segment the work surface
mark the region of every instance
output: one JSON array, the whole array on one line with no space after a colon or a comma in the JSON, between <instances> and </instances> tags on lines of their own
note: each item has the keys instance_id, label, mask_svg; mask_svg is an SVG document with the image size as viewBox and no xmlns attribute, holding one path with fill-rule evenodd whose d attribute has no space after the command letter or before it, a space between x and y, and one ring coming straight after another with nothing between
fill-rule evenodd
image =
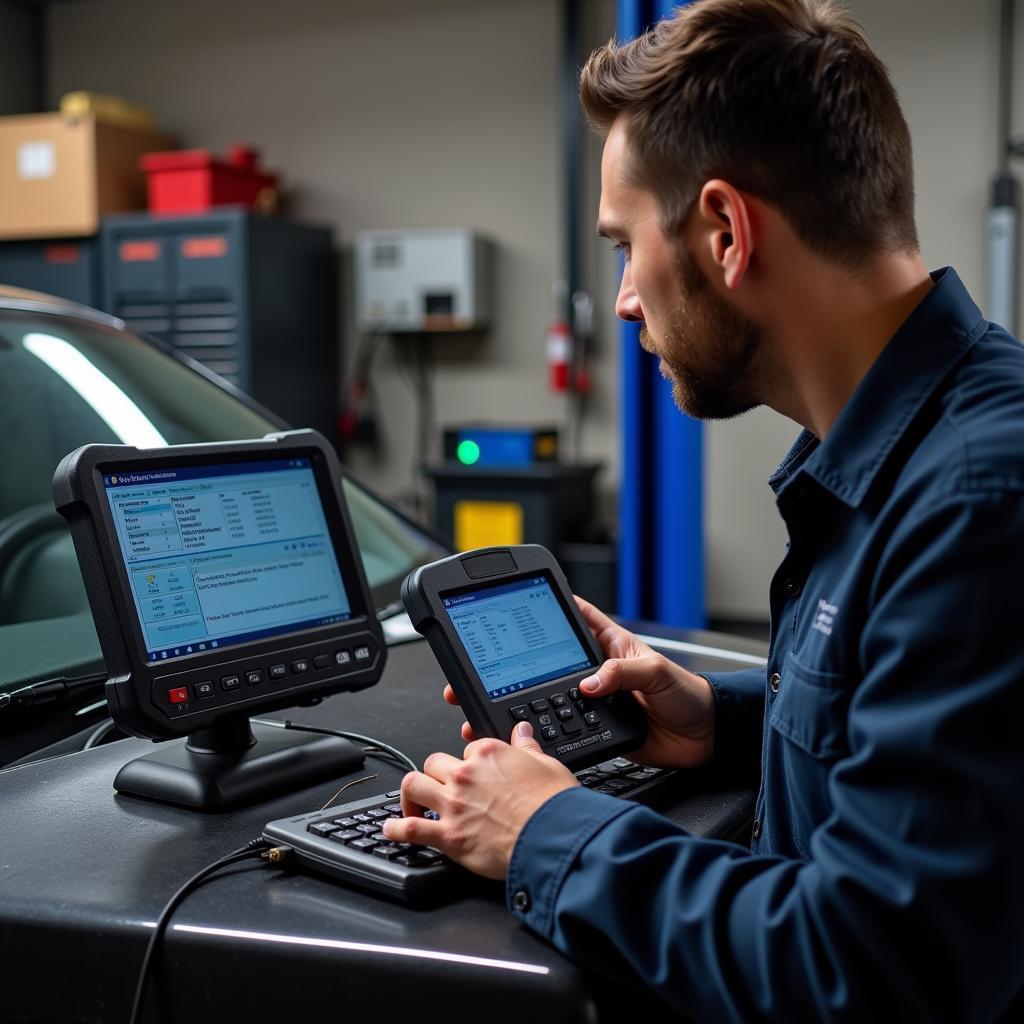
<instances>
[{"instance_id":1,"label":"work surface","mask_svg":"<svg viewBox=\"0 0 1024 1024\"><path fill-rule=\"evenodd\" d=\"M270 1018L372 1020L600 1021L630 1015L659 1016L659 1005L627 987L589 974L518 924L505 910L502 886L483 882L455 901L429 909L410 909L313 876L281 872L258 861L236 866L197 889L174 914L156 970L163 1019L196 1022ZM191 874L258 835L266 821L319 808L348 780L375 774L333 802L353 800L398 787L402 772L368 756L364 771L238 810L207 815L114 794L112 780L124 761L154 749L146 740L127 740L0 774L0 1020L126 1021L146 941L165 901ZM274 717L379 736L421 762L434 749L461 753L460 712L441 702L442 678L424 642L391 647L384 678L370 691L335 696L316 706ZM754 793L722 788L702 774L686 781L666 814L695 835L735 835L752 810ZM700 671L746 667L738 661L667 651L674 659ZM757 644L738 642L729 646L749 654L762 651Z\"/></svg>"}]
</instances>

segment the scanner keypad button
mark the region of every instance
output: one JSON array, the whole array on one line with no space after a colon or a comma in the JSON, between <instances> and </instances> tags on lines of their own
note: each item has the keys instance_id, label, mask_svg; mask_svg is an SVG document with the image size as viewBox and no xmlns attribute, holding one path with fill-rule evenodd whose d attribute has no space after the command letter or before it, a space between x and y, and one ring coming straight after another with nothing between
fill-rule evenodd
<instances>
[{"instance_id":1,"label":"scanner keypad button","mask_svg":"<svg viewBox=\"0 0 1024 1024\"><path fill-rule=\"evenodd\" d=\"M562 723L562 730L565 735L573 735L582 731L582 726L578 721L574 720L572 721L567 721Z\"/></svg>"},{"instance_id":2,"label":"scanner keypad button","mask_svg":"<svg viewBox=\"0 0 1024 1024\"><path fill-rule=\"evenodd\" d=\"M584 720L588 726L596 727L600 725L600 719L595 711L588 711L584 713Z\"/></svg>"},{"instance_id":3,"label":"scanner keypad button","mask_svg":"<svg viewBox=\"0 0 1024 1024\"><path fill-rule=\"evenodd\" d=\"M189 693L187 687L178 687L168 690L168 701L172 704L180 704L189 701Z\"/></svg>"},{"instance_id":4,"label":"scanner keypad button","mask_svg":"<svg viewBox=\"0 0 1024 1024\"><path fill-rule=\"evenodd\" d=\"M313 662L314 668L319 669L323 669L329 667L330 663L330 656L326 654L319 654L314 657Z\"/></svg>"},{"instance_id":5,"label":"scanner keypad button","mask_svg":"<svg viewBox=\"0 0 1024 1024\"><path fill-rule=\"evenodd\" d=\"M349 664L351 660L351 655L349 650L340 650L335 652L335 662L340 666L344 666Z\"/></svg>"},{"instance_id":6,"label":"scanner keypad button","mask_svg":"<svg viewBox=\"0 0 1024 1024\"><path fill-rule=\"evenodd\" d=\"M264 674L261 668L247 670L245 674L248 686L255 686L263 684L264 680Z\"/></svg>"},{"instance_id":7,"label":"scanner keypad button","mask_svg":"<svg viewBox=\"0 0 1024 1024\"><path fill-rule=\"evenodd\" d=\"M542 728L542 735L544 739L550 741L555 739L559 736L557 729L551 725L547 725Z\"/></svg>"},{"instance_id":8,"label":"scanner keypad button","mask_svg":"<svg viewBox=\"0 0 1024 1024\"><path fill-rule=\"evenodd\" d=\"M281 663L270 666L269 672L271 679L279 679L285 677L287 673L287 668L285 664Z\"/></svg>"},{"instance_id":9,"label":"scanner keypad button","mask_svg":"<svg viewBox=\"0 0 1024 1024\"><path fill-rule=\"evenodd\" d=\"M526 721L528 718L528 710L526 705L519 705L509 709L512 718L517 721Z\"/></svg>"},{"instance_id":10,"label":"scanner keypad button","mask_svg":"<svg viewBox=\"0 0 1024 1024\"><path fill-rule=\"evenodd\" d=\"M530 706L534 712L540 713L547 710L549 706L547 700L543 699L539 699L537 700L531 701Z\"/></svg>"},{"instance_id":11,"label":"scanner keypad button","mask_svg":"<svg viewBox=\"0 0 1024 1024\"><path fill-rule=\"evenodd\" d=\"M354 649L354 656L357 661L369 660L370 656L370 650L368 646L362 645Z\"/></svg>"},{"instance_id":12,"label":"scanner keypad button","mask_svg":"<svg viewBox=\"0 0 1024 1024\"><path fill-rule=\"evenodd\" d=\"M557 715L560 720L565 721L571 720L573 717L573 710L569 707L560 707L557 711Z\"/></svg>"},{"instance_id":13,"label":"scanner keypad button","mask_svg":"<svg viewBox=\"0 0 1024 1024\"><path fill-rule=\"evenodd\" d=\"M237 675L230 675L221 678L221 689L226 692L230 692L239 688L241 684L241 678Z\"/></svg>"},{"instance_id":14,"label":"scanner keypad button","mask_svg":"<svg viewBox=\"0 0 1024 1024\"><path fill-rule=\"evenodd\" d=\"M208 680L194 684L194 692L196 697L202 699L210 698L215 696L215 689L212 681Z\"/></svg>"},{"instance_id":15,"label":"scanner keypad button","mask_svg":"<svg viewBox=\"0 0 1024 1024\"><path fill-rule=\"evenodd\" d=\"M303 674L308 672L310 668L310 663L308 659L302 658L294 660L291 664L292 672L295 674Z\"/></svg>"},{"instance_id":16,"label":"scanner keypad button","mask_svg":"<svg viewBox=\"0 0 1024 1024\"><path fill-rule=\"evenodd\" d=\"M560 708L566 706L568 702L568 699L565 694L553 694L550 698L550 702L553 707Z\"/></svg>"},{"instance_id":17,"label":"scanner keypad button","mask_svg":"<svg viewBox=\"0 0 1024 1024\"><path fill-rule=\"evenodd\" d=\"M553 720L551 714L543 714L538 716L538 724L543 727L550 726Z\"/></svg>"}]
</instances>

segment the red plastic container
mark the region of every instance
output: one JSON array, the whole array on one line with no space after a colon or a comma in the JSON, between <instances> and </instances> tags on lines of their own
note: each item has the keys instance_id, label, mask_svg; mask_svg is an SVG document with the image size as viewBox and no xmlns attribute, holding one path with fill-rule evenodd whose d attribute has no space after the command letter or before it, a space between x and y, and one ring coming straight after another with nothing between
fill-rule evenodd
<instances>
[{"instance_id":1,"label":"red plastic container","mask_svg":"<svg viewBox=\"0 0 1024 1024\"><path fill-rule=\"evenodd\" d=\"M259 152L244 145L232 145L226 160L218 160L209 150L185 150L144 154L140 159L140 166L147 176L148 210L154 214L171 213L203 212L220 205L239 205L269 211L276 206L277 177L258 169Z\"/></svg>"}]
</instances>

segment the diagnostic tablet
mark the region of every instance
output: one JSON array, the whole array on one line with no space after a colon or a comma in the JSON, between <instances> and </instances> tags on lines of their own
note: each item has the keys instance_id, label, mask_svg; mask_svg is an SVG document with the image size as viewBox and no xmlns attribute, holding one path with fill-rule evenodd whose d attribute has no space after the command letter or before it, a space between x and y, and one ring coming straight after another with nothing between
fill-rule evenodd
<instances>
[{"instance_id":1,"label":"diagnostic tablet","mask_svg":"<svg viewBox=\"0 0 1024 1024\"><path fill-rule=\"evenodd\" d=\"M577 684L600 666L604 656L580 614L561 569L549 551L535 544L510 547L481 549L447 558L412 571L403 583L402 598L415 629L425 637L454 690L477 737L490 736L507 740L516 721L529 721L542 748L573 769L582 768L642 745L647 725L641 708L629 693L593 701L580 692Z\"/></svg>"},{"instance_id":2,"label":"diagnostic tablet","mask_svg":"<svg viewBox=\"0 0 1024 1024\"><path fill-rule=\"evenodd\" d=\"M181 446L145 451L117 445L89 445L72 452L59 465L53 482L57 509L69 522L109 675L106 691L111 715L127 732L156 738L193 734L219 719L282 707L322 694L372 685L381 674L386 653L341 489L340 468L329 444L313 431L293 431L253 441Z\"/></svg>"}]
</instances>

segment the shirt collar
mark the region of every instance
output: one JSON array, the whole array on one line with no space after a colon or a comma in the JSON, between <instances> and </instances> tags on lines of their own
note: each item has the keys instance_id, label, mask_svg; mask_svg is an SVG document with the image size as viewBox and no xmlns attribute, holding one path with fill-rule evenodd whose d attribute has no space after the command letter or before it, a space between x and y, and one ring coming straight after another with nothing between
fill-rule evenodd
<instances>
[{"instance_id":1,"label":"shirt collar","mask_svg":"<svg viewBox=\"0 0 1024 1024\"><path fill-rule=\"evenodd\" d=\"M819 443L811 432L804 430L770 481L776 495L801 469L849 507L858 507L886 459L922 407L950 371L988 326L953 268L932 272L933 288L898 329L847 402L823 443Z\"/></svg>"}]
</instances>

